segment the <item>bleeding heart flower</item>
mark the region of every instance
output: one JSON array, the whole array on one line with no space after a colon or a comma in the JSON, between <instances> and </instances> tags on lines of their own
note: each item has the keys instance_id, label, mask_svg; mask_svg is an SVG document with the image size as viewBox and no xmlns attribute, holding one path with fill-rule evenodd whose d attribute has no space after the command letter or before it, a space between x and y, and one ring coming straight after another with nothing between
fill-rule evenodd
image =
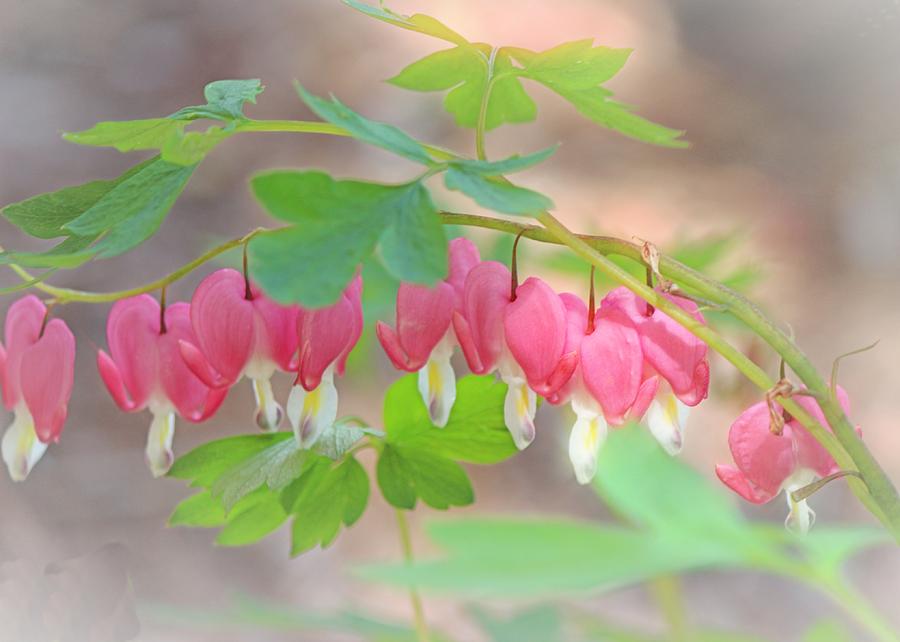
<instances>
[{"instance_id":1,"label":"bleeding heart flower","mask_svg":"<svg viewBox=\"0 0 900 642\"><path fill-rule=\"evenodd\" d=\"M728 441L736 466L716 465L716 474L725 485L751 503L760 504L769 502L784 490L790 512L785 523L789 529L806 534L815 519L815 514L809 507L806 500L795 502L790 493L839 470L837 464L824 447L796 420L787 421L780 436L770 431L770 415L767 403L761 402L746 409L731 426ZM798 396L793 398L824 426L828 425L817 402L807 397ZM849 413L849 399L844 389L837 387L838 400L845 412Z\"/></svg>"},{"instance_id":2,"label":"bleeding heart flower","mask_svg":"<svg viewBox=\"0 0 900 642\"><path fill-rule=\"evenodd\" d=\"M627 315L637 329L645 362L645 375L658 374L666 384L647 410L647 422L651 431L667 452L677 454L682 449L689 408L698 404L708 396L710 373L706 344L663 312L652 308L628 289L620 287L610 292L604 299L601 307L619 309ZM678 296L663 293L666 298L688 312L697 322L706 323L695 302Z\"/></svg>"},{"instance_id":3,"label":"bleeding heart flower","mask_svg":"<svg viewBox=\"0 0 900 642\"><path fill-rule=\"evenodd\" d=\"M643 377L643 357L636 328L627 315L615 308L602 308L591 323L587 307L580 298L566 292L559 297L566 311L567 326L565 351L577 354L577 369L565 386L548 399L555 404L570 402L577 419L570 434L569 454L578 482L584 484L589 483L596 473L598 456L606 437L609 425L620 425L629 420L639 420L656 393L659 379L655 376Z\"/></svg>"},{"instance_id":4,"label":"bleeding heart flower","mask_svg":"<svg viewBox=\"0 0 900 642\"><path fill-rule=\"evenodd\" d=\"M527 447L535 437L534 417L536 409L536 393L547 396L553 395L571 376L577 365L577 354L564 351L566 340L566 313L562 302L549 286L539 279L532 277L516 288L515 297L511 296L511 274L505 266L493 261L486 261L473 268L466 279L462 312L455 312L453 319L454 329L470 369L479 375L497 370L508 387L504 409L506 425L519 449Z\"/></svg>"},{"instance_id":5,"label":"bleeding heart flower","mask_svg":"<svg viewBox=\"0 0 900 642\"><path fill-rule=\"evenodd\" d=\"M232 385L244 375L251 379L257 403L256 422L263 430L275 431L280 423L282 412L273 395L270 379L276 370L291 371L296 367L293 361L298 346L296 329L298 310L297 306L283 306L271 301L237 271L225 268L212 273L201 282L191 300L190 313L196 344L182 339L179 344L182 355L189 368L210 388L224 388Z\"/></svg>"},{"instance_id":6,"label":"bleeding heart flower","mask_svg":"<svg viewBox=\"0 0 900 642\"><path fill-rule=\"evenodd\" d=\"M456 341L451 326L453 312L462 310L465 278L480 259L476 246L466 238L458 238L451 241L449 249L449 274L447 279L432 287L403 283L399 287L397 298L397 331L381 321L376 324L376 333L386 353L395 367L408 372L418 372L419 389L433 423L440 428L446 426L456 395L456 378L450 362Z\"/></svg>"},{"instance_id":7,"label":"bleeding heart flower","mask_svg":"<svg viewBox=\"0 0 900 642\"><path fill-rule=\"evenodd\" d=\"M347 358L359 339L363 329L363 319L361 298L362 280L358 274L351 282L336 303L329 307L313 310L301 310L297 318L297 335L299 339L299 360L297 380L292 388L287 405L287 413L299 445L306 448L312 446L327 429L333 425L337 416L338 396L334 383L334 374L343 375Z\"/></svg>"},{"instance_id":8,"label":"bleeding heart flower","mask_svg":"<svg viewBox=\"0 0 900 642\"><path fill-rule=\"evenodd\" d=\"M147 463L154 477L163 476L175 461L172 446L176 413L191 422L201 422L214 414L226 396L228 388L209 388L188 368L179 349L179 341L195 344L197 340L192 329L189 304L181 302L167 306L162 318L159 303L151 296L144 294L116 302L111 309L107 323L107 338L111 355L101 350L97 353L97 364L101 377L117 405L125 412L136 412L148 407L153 417L148 435L145 454Z\"/></svg>"},{"instance_id":9,"label":"bleeding heart flower","mask_svg":"<svg viewBox=\"0 0 900 642\"><path fill-rule=\"evenodd\" d=\"M47 309L37 297L30 295L18 300L9 307L5 322L5 351L0 344L0 383L3 387L3 397L6 408L14 412L14 421L7 429L2 440L2 456L13 481L23 481L42 456L50 443L58 441L67 415L67 407L73 387L75 351L75 338L65 322L59 319L46 320Z\"/></svg>"}]
</instances>

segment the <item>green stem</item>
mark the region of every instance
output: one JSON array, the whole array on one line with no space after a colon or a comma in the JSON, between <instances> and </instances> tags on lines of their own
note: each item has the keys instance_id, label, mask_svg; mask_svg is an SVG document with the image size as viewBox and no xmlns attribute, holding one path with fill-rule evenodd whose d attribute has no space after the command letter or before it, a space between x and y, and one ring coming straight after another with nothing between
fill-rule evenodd
<instances>
[{"instance_id":1,"label":"green stem","mask_svg":"<svg viewBox=\"0 0 900 642\"><path fill-rule=\"evenodd\" d=\"M411 586L409 590L414 617L415 628L417 636L418 642L430 642L430 637L424 615L424 612L421 599L415 587ZM414 557L409 526L407 521L405 512L401 509L395 509L396 517L404 559L406 563L411 565L414 561Z\"/></svg>"},{"instance_id":2,"label":"green stem","mask_svg":"<svg viewBox=\"0 0 900 642\"><path fill-rule=\"evenodd\" d=\"M182 278L189 273L212 259L227 251L246 244L249 240L264 231L263 228L257 228L240 238L231 240L211 249L192 261L163 277L155 281L134 288L110 292L92 292L58 287L40 282L35 283L34 287L52 296L57 303L81 302L90 303L100 303L111 302L145 293L156 291ZM12 269L24 279L34 279L29 273L18 266L10 265Z\"/></svg>"},{"instance_id":3,"label":"green stem","mask_svg":"<svg viewBox=\"0 0 900 642\"><path fill-rule=\"evenodd\" d=\"M650 582L649 587L667 623L672 642L685 642L690 640L690 633L686 618L686 614L680 580L675 576L666 575L658 577Z\"/></svg>"},{"instance_id":4,"label":"green stem","mask_svg":"<svg viewBox=\"0 0 900 642\"><path fill-rule=\"evenodd\" d=\"M478 118L476 125L475 137L476 155L479 160L486 160L485 141L485 134L489 100L495 80L494 70L496 57L498 50L495 46L491 51L490 55L486 62L486 85L481 100Z\"/></svg>"}]
</instances>

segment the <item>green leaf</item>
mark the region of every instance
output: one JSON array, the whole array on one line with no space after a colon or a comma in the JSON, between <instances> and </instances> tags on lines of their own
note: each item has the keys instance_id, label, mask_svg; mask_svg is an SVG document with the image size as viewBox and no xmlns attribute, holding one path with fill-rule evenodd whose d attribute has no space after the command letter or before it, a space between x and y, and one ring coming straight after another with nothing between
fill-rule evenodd
<instances>
[{"instance_id":1,"label":"green leaf","mask_svg":"<svg viewBox=\"0 0 900 642\"><path fill-rule=\"evenodd\" d=\"M366 433L362 428L339 420L322 434L316 441L314 445L314 450L319 453L333 460L338 460L360 440Z\"/></svg>"},{"instance_id":2,"label":"green leaf","mask_svg":"<svg viewBox=\"0 0 900 642\"><path fill-rule=\"evenodd\" d=\"M63 227L92 208L116 187L157 162L158 158L151 158L132 167L115 179L94 181L35 196L20 202L8 205L1 210L5 218L31 236L46 239L68 235Z\"/></svg>"},{"instance_id":3,"label":"green leaf","mask_svg":"<svg viewBox=\"0 0 900 642\"><path fill-rule=\"evenodd\" d=\"M459 167L452 166L445 172L445 183L448 189L461 191L483 206L501 213L534 216L543 211L553 208L553 202L547 197L537 192L511 184L498 178L486 177Z\"/></svg>"},{"instance_id":4,"label":"green leaf","mask_svg":"<svg viewBox=\"0 0 900 642\"><path fill-rule=\"evenodd\" d=\"M401 185L387 185L349 180L337 181L320 171L293 172L277 171L258 175L250 181L254 194L273 216L297 225L254 237L249 246L252 274L268 295L283 303L299 303L314 308L333 304L357 270L357 266L371 255L380 238L386 266L391 274L401 280L431 285L447 275L447 242L436 212L425 188L418 182Z\"/></svg>"},{"instance_id":5,"label":"green leaf","mask_svg":"<svg viewBox=\"0 0 900 642\"><path fill-rule=\"evenodd\" d=\"M601 46L593 47L593 39L589 38L565 43L539 53L517 48L507 48L508 53L525 67L522 75L541 82L551 88L560 87L576 90L592 88L609 80L621 70L631 53L632 49L618 49Z\"/></svg>"},{"instance_id":6,"label":"green leaf","mask_svg":"<svg viewBox=\"0 0 900 642\"><path fill-rule=\"evenodd\" d=\"M383 495L390 504L398 508L413 509L418 498L433 508L443 510L453 506L463 506L471 504L474 500L474 493L465 470L458 464L445 457L415 448L386 444L380 454L376 470L377 479Z\"/></svg>"},{"instance_id":7,"label":"green leaf","mask_svg":"<svg viewBox=\"0 0 900 642\"><path fill-rule=\"evenodd\" d=\"M192 486L210 488L220 476L233 467L276 444L292 438L292 433L284 432L234 436L205 443L177 459L166 476L190 481Z\"/></svg>"},{"instance_id":8,"label":"green leaf","mask_svg":"<svg viewBox=\"0 0 900 642\"><path fill-rule=\"evenodd\" d=\"M121 152L152 149L160 149L174 136L178 136L184 129L187 122L168 118L154 118L125 121L107 121L98 123L89 129L78 132L68 132L63 134L64 139L73 143L90 146L112 147Z\"/></svg>"},{"instance_id":9,"label":"green leaf","mask_svg":"<svg viewBox=\"0 0 900 642\"><path fill-rule=\"evenodd\" d=\"M104 232L129 219L158 219L166 215L183 189L196 166L183 167L158 159L154 162L149 163L104 194L98 201L76 218L62 226L66 232L79 236L88 236Z\"/></svg>"},{"instance_id":10,"label":"green leaf","mask_svg":"<svg viewBox=\"0 0 900 642\"><path fill-rule=\"evenodd\" d=\"M15 263L25 267L44 267L69 269L79 266L93 258L95 252L87 249L96 240L98 236L83 237L71 236L66 238L51 249L41 252L9 252L0 254L0 264Z\"/></svg>"},{"instance_id":11,"label":"green leaf","mask_svg":"<svg viewBox=\"0 0 900 642\"><path fill-rule=\"evenodd\" d=\"M523 612L517 613L509 618L498 618L479 607L470 607L469 612L487 634L492 642L562 642L565 638L562 628L562 620L558 611L550 605L541 605Z\"/></svg>"},{"instance_id":12,"label":"green leaf","mask_svg":"<svg viewBox=\"0 0 900 642\"><path fill-rule=\"evenodd\" d=\"M636 583L663 575L716 565L725 560L719 551L684 547L681 541L629 529L607 527L567 520L458 519L437 521L428 525L429 534L447 553L440 559L407 564L370 565L359 570L362 577L383 582L465 595L469 598L496 596L500 597L565 595L577 592L604 590Z\"/></svg>"},{"instance_id":13,"label":"green leaf","mask_svg":"<svg viewBox=\"0 0 900 642\"><path fill-rule=\"evenodd\" d=\"M416 374L409 374L394 383L384 396L384 424L388 443L461 461L482 464L498 463L518 453L505 424L503 407L507 387L492 376L479 376L471 375L460 378L457 383L457 395L447 425L441 429L434 426L419 392Z\"/></svg>"},{"instance_id":14,"label":"green leaf","mask_svg":"<svg viewBox=\"0 0 900 642\"><path fill-rule=\"evenodd\" d=\"M280 527L286 520L288 516L282 507L277 494L270 492L262 492L257 500L244 509L240 510L236 509L235 515L231 516L216 538L216 544L229 547L246 546L261 539Z\"/></svg>"},{"instance_id":15,"label":"green leaf","mask_svg":"<svg viewBox=\"0 0 900 642\"><path fill-rule=\"evenodd\" d=\"M331 101L320 98L306 91L299 82L295 82L295 87L300 97L312 111L322 119L347 130L354 137L360 140L387 150L414 161L427 165L433 164L433 160L422 145L397 127L365 118L348 107L332 96Z\"/></svg>"},{"instance_id":16,"label":"green leaf","mask_svg":"<svg viewBox=\"0 0 900 642\"><path fill-rule=\"evenodd\" d=\"M432 17L421 14L417 14L407 17L388 10L382 6L377 7L355 0L342 0L345 4L365 14L398 27L428 35L457 44L461 44L467 42L463 37Z\"/></svg>"},{"instance_id":17,"label":"green leaf","mask_svg":"<svg viewBox=\"0 0 900 642\"><path fill-rule=\"evenodd\" d=\"M208 490L204 490L189 497L178 504L167 522L169 526L210 527L218 527L224 525L228 520L220 500L212 496Z\"/></svg>"},{"instance_id":18,"label":"green leaf","mask_svg":"<svg viewBox=\"0 0 900 642\"><path fill-rule=\"evenodd\" d=\"M342 524L349 527L360 518L368 501L369 483L365 471L354 457L349 457L338 465L323 457L318 460L303 476L292 484L297 490L290 487L285 492L296 491L296 498L291 504L290 513L295 516L292 528L292 541L291 554L295 556L318 545L325 548L333 542Z\"/></svg>"},{"instance_id":19,"label":"green leaf","mask_svg":"<svg viewBox=\"0 0 900 642\"><path fill-rule=\"evenodd\" d=\"M523 156L517 154L502 160L496 161L465 159L450 161L449 164L471 173L493 176L522 171L538 164L544 161L556 151L557 145L537 152Z\"/></svg>"},{"instance_id":20,"label":"green leaf","mask_svg":"<svg viewBox=\"0 0 900 642\"><path fill-rule=\"evenodd\" d=\"M536 105L521 85L511 59L504 49L493 51L489 45L463 43L455 48L434 53L408 66L387 82L406 89L425 92L450 90L444 101L444 106L454 117L459 126L473 128L477 126L483 97L488 85L490 61L493 61L491 94L488 100L485 117L485 126L488 131L506 123L531 122L536 116Z\"/></svg>"},{"instance_id":21,"label":"green leaf","mask_svg":"<svg viewBox=\"0 0 900 642\"><path fill-rule=\"evenodd\" d=\"M211 126L205 131L193 131L181 133L166 140L161 149L161 155L165 161L184 166L194 165L202 161L209 152L222 141L231 136L232 132L216 126Z\"/></svg>"},{"instance_id":22,"label":"green leaf","mask_svg":"<svg viewBox=\"0 0 900 642\"><path fill-rule=\"evenodd\" d=\"M244 119L243 107L247 102L255 104L257 96L265 90L260 79L239 79L237 80L221 80L208 83L204 89L204 95L209 106L234 119Z\"/></svg>"},{"instance_id":23,"label":"green leaf","mask_svg":"<svg viewBox=\"0 0 900 642\"><path fill-rule=\"evenodd\" d=\"M285 438L276 442L223 472L213 484L211 489L213 497L220 497L227 512L245 496L264 485L273 490L280 490L299 477L307 466L308 451L300 448L295 439Z\"/></svg>"},{"instance_id":24,"label":"green leaf","mask_svg":"<svg viewBox=\"0 0 900 642\"><path fill-rule=\"evenodd\" d=\"M752 535L749 526L724 490L712 485L684 462L665 453L644 427L633 424L625 428L611 432L601 453L594 485L598 492L616 512L632 522L673 539L683 540L687 545L718 550L726 556L737 556L764 545Z\"/></svg>"}]
</instances>

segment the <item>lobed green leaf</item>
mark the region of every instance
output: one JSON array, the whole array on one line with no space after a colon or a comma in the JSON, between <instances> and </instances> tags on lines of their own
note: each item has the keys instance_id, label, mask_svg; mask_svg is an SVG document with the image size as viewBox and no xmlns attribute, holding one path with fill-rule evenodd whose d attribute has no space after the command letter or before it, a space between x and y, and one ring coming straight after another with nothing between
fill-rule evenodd
<instances>
[{"instance_id":1,"label":"lobed green leaf","mask_svg":"<svg viewBox=\"0 0 900 642\"><path fill-rule=\"evenodd\" d=\"M443 510L453 506L463 506L471 504L474 500L474 492L465 470L457 463L445 457L416 448L386 444L379 457L376 472L378 483L387 502L396 507L409 510L415 508L417 497L433 508Z\"/></svg>"},{"instance_id":2,"label":"lobed green leaf","mask_svg":"<svg viewBox=\"0 0 900 642\"><path fill-rule=\"evenodd\" d=\"M251 267L255 278L269 295L283 303L297 302L310 307L328 306L337 299L362 262L371 255L380 239L385 264L392 276L402 280L430 285L447 275L447 240L428 192L418 181L398 186L347 180L337 181L321 171L276 171L258 175L250 181L255 196L272 215L296 225L257 236L249 244Z\"/></svg>"},{"instance_id":3,"label":"lobed green leaf","mask_svg":"<svg viewBox=\"0 0 900 642\"><path fill-rule=\"evenodd\" d=\"M487 176L468 170L461 166L452 166L445 172L445 183L448 189L462 192L484 207L506 214L534 216L545 210L552 209L554 205L551 199L535 191L514 185L499 178Z\"/></svg>"}]
</instances>

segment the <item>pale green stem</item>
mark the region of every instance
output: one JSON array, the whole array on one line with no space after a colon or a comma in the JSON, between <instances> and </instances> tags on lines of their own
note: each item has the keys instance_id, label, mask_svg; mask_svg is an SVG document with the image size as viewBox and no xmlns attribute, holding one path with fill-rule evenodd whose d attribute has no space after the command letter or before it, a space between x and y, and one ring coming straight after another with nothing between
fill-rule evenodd
<instances>
[{"instance_id":1,"label":"pale green stem","mask_svg":"<svg viewBox=\"0 0 900 642\"><path fill-rule=\"evenodd\" d=\"M481 100L475 134L476 157L481 160L486 160L485 141L485 133L489 101L495 80L494 70L496 57L498 50L496 47L491 50L490 56L486 62L486 85Z\"/></svg>"},{"instance_id":2,"label":"pale green stem","mask_svg":"<svg viewBox=\"0 0 900 642\"><path fill-rule=\"evenodd\" d=\"M240 238L231 240L211 249L195 259L167 275L155 281L130 289L108 292L92 292L58 287L39 282L35 283L34 287L52 296L57 303L81 302L90 303L101 303L110 302L158 290L180 279L212 259L229 250L242 246L265 229L257 228ZM17 265L9 265L22 279L34 279L29 273Z\"/></svg>"},{"instance_id":3,"label":"pale green stem","mask_svg":"<svg viewBox=\"0 0 900 642\"><path fill-rule=\"evenodd\" d=\"M418 642L430 642L430 637L425 618L421 599L416 588L412 585L409 590L411 604L413 611L415 628ZM405 562L410 565L414 563L414 557L409 526L407 521L405 512L401 509L395 509L396 518L399 532L402 550Z\"/></svg>"},{"instance_id":4,"label":"pale green stem","mask_svg":"<svg viewBox=\"0 0 900 642\"><path fill-rule=\"evenodd\" d=\"M673 642L687 642L690 638L690 633L687 621L680 581L676 576L667 575L656 578L649 582L649 587L661 611L668 626L670 637Z\"/></svg>"}]
</instances>

